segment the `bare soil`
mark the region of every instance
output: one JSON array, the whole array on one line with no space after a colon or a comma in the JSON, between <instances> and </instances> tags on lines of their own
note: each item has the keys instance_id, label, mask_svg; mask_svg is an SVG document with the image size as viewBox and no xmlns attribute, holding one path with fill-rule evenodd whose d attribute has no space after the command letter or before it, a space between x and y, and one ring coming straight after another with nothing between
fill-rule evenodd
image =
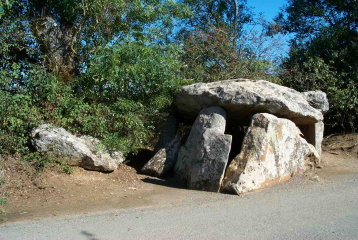
<instances>
[{"instance_id":1,"label":"bare soil","mask_svg":"<svg viewBox=\"0 0 358 240\"><path fill-rule=\"evenodd\" d=\"M323 146L322 163L323 161L322 168L317 172L323 176L329 177L329 175L340 174L354 173L358 173L358 133L354 134L338 135L326 138L323 143Z\"/></svg>"},{"instance_id":2,"label":"bare soil","mask_svg":"<svg viewBox=\"0 0 358 240\"><path fill-rule=\"evenodd\" d=\"M12 158L8 158L1 163L2 174L5 182L0 188L0 198L6 199L6 203L4 206L2 220L8 222L54 216L81 213L88 213L108 210L115 208L125 208L149 205L149 196L152 200L156 194L160 194L170 189L171 183L163 180L138 174L135 168L122 163L117 170L111 173L105 173L90 171L75 167L72 174L65 174L57 167L46 168L43 172L37 173L28 166L24 165L20 160Z\"/></svg>"},{"instance_id":3,"label":"bare soil","mask_svg":"<svg viewBox=\"0 0 358 240\"><path fill-rule=\"evenodd\" d=\"M5 181L0 186L0 198L7 199L4 208L3 220L10 222L22 220L31 220L46 217L79 214L87 214L114 209L144 206L149 206L155 204L174 204L188 198L187 190L182 189L172 180L164 180L142 175L137 172L138 166L120 165L119 169L111 173L105 173L90 171L75 167L73 173L69 175L64 173L55 167L47 168L43 171L38 173L22 163L19 159L8 157L0 161L0 177ZM358 174L358 134L330 136L323 143L322 167L302 176L308 181L298 181L305 184L310 181L323 183L329 182L331 177L341 174ZM164 196L171 196L170 203Z\"/></svg>"}]
</instances>

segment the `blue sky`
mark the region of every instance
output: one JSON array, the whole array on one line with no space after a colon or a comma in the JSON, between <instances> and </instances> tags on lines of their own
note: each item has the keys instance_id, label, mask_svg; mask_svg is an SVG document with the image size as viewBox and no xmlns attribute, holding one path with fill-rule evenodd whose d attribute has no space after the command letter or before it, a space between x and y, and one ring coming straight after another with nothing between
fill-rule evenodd
<instances>
[{"instance_id":1,"label":"blue sky","mask_svg":"<svg viewBox=\"0 0 358 240\"><path fill-rule=\"evenodd\" d=\"M287 2L287 0L247 0L248 6L252 7L255 13L263 13L265 18L268 20L272 20L278 13L281 7L283 7Z\"/></svg>"},{"instance_id":2,"label":"blue sky","mask_svg":"<svg viewBox=\"0 0 358 240\"><path fill-rule=\"evenodd\" d=\"M247 0L247 4L257 15L261 13L262 13L264 18L269 21L272 21L278 14L281 8L286 6L287 4L288 0ZM285 56L287 56L289 49L289 40L293 37L290 35L289 35L282 36L282 42L281 46L278 50L278 55Z\"/></svg>"}]
</instances>

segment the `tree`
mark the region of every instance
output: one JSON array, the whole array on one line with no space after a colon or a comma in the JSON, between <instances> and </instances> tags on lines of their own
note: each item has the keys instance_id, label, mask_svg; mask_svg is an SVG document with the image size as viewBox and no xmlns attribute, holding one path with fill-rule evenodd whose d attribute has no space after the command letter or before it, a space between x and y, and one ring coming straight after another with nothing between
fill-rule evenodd
<instances>
[{"instance_id":1,"label":"tree","mask_svg":"<svg viewBox=\"0 0 358 240\"><path fill-rule=\"evenodd\" d=\"M252 20L251 15L246 5L246 0L183 0L192 10L194 14L192 18L190 18L189 23L189 27L199 28L200 30L207 31L213 28L221 29L225 29L230 35L230 36L234 42L237 37L241 32L243 28L244 24L249 22Z\"/></svg>"},{"instance_id":2,"label":"tree","mask_svg":"<svg viewBox=\"0 0 358 240\"><path fill-rule=\"evenodd\" d=\"M168 0L85 0L81 1L71 0L20 0L9 2L6 7L6 18L18 18L20 14L22 18L28 25L23 31L30 32L35 38L42 55L44 56L44 64L48 70L55 72L65 83L71 81L84 69L89 58L94 49L109 44L120 41L130 36L136 39L141 40L149 36L154 27L162 26L162 36L155 35L156 38L165 36L168 32L172 30L173 17L183 17L187 14L185 5Z\"/></svg>"},{"instance_id":3,"label":"tree","mask_svg":"<svg viewBox=\"0 0 358 240\"><path fill-rule=\"evenodd\" d=\"M110 148L119 150L124 153L133 152L146 145L155 131L153 130L168 110L174 93L182 81L180 69L182 64L179 58L182 49L176 44L169 44L168 39L176 21L190 13L183 4L168 0L84 0L80 1L68 0L9 0L0 2L0 120L0 153L29 153L29 139L31 130L40 123L48 123L65 128L74 133L86 134L99 138Z\"/></svg>"},{"instance_id":4,"label":"tree","mask_svg":"<svg viewBox=\"0 0 358 240\"><path fill-rule=\"evenodd\" d=\"M207 82L239 77L258 78L271 78L268 73L269 70L272 66L272 59L270 56L277 44L277 36L268 36L263 30L264 21L260 18L256 19L251 11L246 5L246 0L217 0L213 1L203 0L187 0L185 1L193 10L193 17L189 19L184 29L180 32L179 36L184 46L184 51L183 60L187 66L185 73L186 78L196 81L202 81Z\"/></svg>"},{"instance_id":5,"label":"tree","mask_svg":"<svg viewBox=\"0 0 358 240\"><path fill-rule=\"evenodd\" d=\"M329 131L354 131L358 122L358 93L357 89L358 81L358 64L356 60L358 56L358 6L356 0L290 0L287 6L281 14L277 17L276 22L271 29L296 34L291 43L291 48L289 56L283 63L284 71L282 76L285 84L296 88L301 91L319 89L327 92L331 105L331 110L326 116Z\"/></svg>"}]
</instances>

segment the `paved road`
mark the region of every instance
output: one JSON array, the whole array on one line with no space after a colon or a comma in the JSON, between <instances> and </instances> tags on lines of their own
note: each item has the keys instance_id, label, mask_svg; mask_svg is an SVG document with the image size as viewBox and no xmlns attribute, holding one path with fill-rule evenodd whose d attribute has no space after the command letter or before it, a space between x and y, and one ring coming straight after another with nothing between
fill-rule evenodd
<instances>
[{"instance_id":1,"label":"paved road","mask_svg":"<svg viewBox=\"0 0 358 240\"><path fill-rule=\"evenodd\" d=\"M88 216L79 216L68 218L45 219L40 221L9 224L0 226L0 240L52 239L81 240L140 239L276 239L358 239L358 174L347 174L333 177L331 181L323 183L298 184L293 182L243 197L239 197L231 195L213 194L191 191L187 201L171 206L124 210L120 210Z\"/></svg>"}]
</instances>

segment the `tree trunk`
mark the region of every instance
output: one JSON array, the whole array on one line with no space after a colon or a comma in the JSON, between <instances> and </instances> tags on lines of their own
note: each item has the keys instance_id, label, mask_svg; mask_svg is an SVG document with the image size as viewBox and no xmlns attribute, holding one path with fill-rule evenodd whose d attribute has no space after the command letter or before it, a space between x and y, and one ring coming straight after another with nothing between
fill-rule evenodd
<instances>
[{"instance_id":1,"label":"tree trunk","mask_svg":"<svg viewBox=\"0 0 358 240\"><path fill-rule=\"evenodd\" d=\"M53 18L49 17L44 17L33 22L32 27L33 33L37 40L40 45L40 49L45 56L45 65L48 70L54 72L62 81L66 83L71 81L75 76L77 71L76 68L76 54L73 48L74 43L76 42L76 38L77 32L75 26L60 26Z\"/></svg>"}]
</instances>

